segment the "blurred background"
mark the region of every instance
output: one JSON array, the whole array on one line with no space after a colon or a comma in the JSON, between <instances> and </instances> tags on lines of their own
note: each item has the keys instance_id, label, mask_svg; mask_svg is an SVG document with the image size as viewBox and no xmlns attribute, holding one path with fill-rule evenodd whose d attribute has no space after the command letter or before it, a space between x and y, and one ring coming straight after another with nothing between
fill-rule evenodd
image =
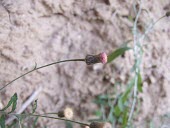
<instances>
[{"instance_id":1,"label":"blurred background","mask_svg":"<svg viewBox=\"0 0 170 128\"><path fill-rule=\"evenodd\" d=\"M129 40L133 40L133 35L132 30L135 14L133 7L134 1L130 0L39 0L0 0L0 85L1 87L18 76L34 68L35 63L40 66L56 61L60 60L76 58L84 58L88 54L97 54L104 51L109 54L115 50L128 42L128 45L133 46L133 41L129 42ZM112 94L114 99L123 92L132 74L131 70L134 63L132 51L128 51L114 61L106 65L98 64L92 66L88 66L82 62L72 62L55 65L38 70L18 80L0 92L0 102L1 108L6 105L12 95L17 91L18 97L18 103L16 112L20 110L29 97L37 90L41 89L35 99L38 99L36 113L57 112L62 108L68 106L73 108L75 113L75 120L86 121L100 117L105 119L104 115L107 114L107 107L95 102L102 94ZM143 56L142 60L141 71L143 82L143 92L138 94L140 103L138 114L135 119L136 127L149 127L154 124L157 126L161 126L165 125L170 127L170 118L163 119L168 116L170 111L170 88L169 84L170 80L170 19L166 17L157 23L152 31L148 35L143 43ZM140 24L139 27L140 32L143 33L145 29L151 22L155 21L166 13L170 8L170 0L143 0L142 5L143 10L139 19ZM45 127L50 128L54 128L58 127L62 128L66 127L65 122L50 119L40 118L36 126L41 128ZM32 108L30 104L23 112L30 112ZM23 123L28 126L32 120L29 119ZM73 127L80 127L78 124Z\"/></svg>"}]
</instances>

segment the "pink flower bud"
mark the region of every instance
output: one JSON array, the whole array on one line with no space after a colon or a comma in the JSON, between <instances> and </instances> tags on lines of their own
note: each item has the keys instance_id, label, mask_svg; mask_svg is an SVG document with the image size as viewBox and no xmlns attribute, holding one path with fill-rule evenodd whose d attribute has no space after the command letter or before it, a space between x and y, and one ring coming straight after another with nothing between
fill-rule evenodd
<instances>
[{"instance_id":1,"label":"pink flower bud","mask_svg":"<svg viewBox=\"0 0 170 128\"><path fill-rule=\"evenodd\" d=\"M107 54L105 52L101 52L103 53L100 53L100 61L104 64L108 63L107 62Z\"/></svg>"}]
</instances>

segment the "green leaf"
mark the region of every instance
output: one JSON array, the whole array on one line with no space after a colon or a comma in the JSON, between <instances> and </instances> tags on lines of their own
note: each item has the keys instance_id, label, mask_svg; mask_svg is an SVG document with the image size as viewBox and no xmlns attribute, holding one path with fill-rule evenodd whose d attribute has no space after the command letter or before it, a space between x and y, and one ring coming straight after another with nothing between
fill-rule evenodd
<instances>
[{"instance_id":1,"label":"green leaf","mask_svg":"<svg viewBox=\"0 0 170 128\"><path fill-rule=\"evenodd\" d=\"M142 78L140 72L138 74L138 82L137 87L139 92L143 92L142 87Z\"/></svg>"},{"instance_id":2,"label":"green leaf","mask_svg":"<svg viewBox=\"0 0 170 128\"><path fill-rule=\"evenodd\" d=\"M135 80L134 78L133 78L128 85L128 86L125 92L122 97L122 102L125 103L128 98L128 96L134 84Z\"/></svg>"},{"instance_id":3,"label":"green leaf","mask_svg":"<svg viewBox=\"0 0 170 128\"><path fill-rule=\"evenodd\" d=\"M109 95L107 94L102 94L104 95L99 95L98 98L102 100L106 100L109 99Z\"/></svg>"},{"instance_id":4,"label":"green leaf","mask_svg":"<svg viewBox=\"0 0 170 128\"><path fill-rule=\"evenodd\" d=\"M106 101L99 99L97 99L93 101L95 103L99 105L106 105L107 104Z\"/></svg>"},{"instance_id":5,"label":"green leaf","mask_svg":"<svg viewBox=\"0 0 170 128\"><path fill-rule=\"evenodd\" d=\"M115 117L113 115L114 109L115 108L111 107L108 117L108 120L113 123L115 121Z\"/></svg>"},{"instance_id":6,"label":"green leaf","mask_svg":"<svg viewBox=\"0 0 170 128\"><path fill-rule=\"evenodd\" d=\"M123 119L122 126L123 124L122 128L126 128L128 120L128 109L126 109L123 114Z\"/></svg>"},{"instance_id":7,"label":"green leaf","mask_svg":"<svg viewBox=\"0 0 170 128\"><path fill-rule=\"evenodd\" d=\"M37 109L37 99L36 99L33 104L32 113L33 114L34 114L36 109Z\"/></svg>"},{"instance_id":8,"label":"green leaf","mask_svg":"<svg viewBox=\"0 0 170 128\"><path fill-rule=\"evenodd\" d=\"M102 112L100 110L96 110L95 113L96 116L101 117L102 116Z\"/></svg>"},{"instance_id":9,"label":"green leaf","mask_svg":"<svg viewBox=\"0 0 170 128\"><path fill-rule=\"evenodd\" d=\"M3 114L0 118L0 128L5 128L5 115Z\"/></svg>"},{"instance_id":10,"label":"green leaf","mask_svg":"<svg viewBox=\"0 0 170 128\"><path fill-rule=\"evenodd\" d=\"M132 48L126 46L121 48L120 48L116 50L112 53L109 55L108 56L108 63L109 63L115 59L119 56L121 55L126 51Z\"/></svg>"},{"instance_id":11,"label":"green leaf","mask_svg":"<svg viewBox=\"0 0 170 128\"><path fill-rule=\"evenodd\" d=\"M124 104L121 96L118 101L118 106L121 112L123 112L124 108Z\"/></svg>"},{"instance_id":12,"label":"green leaf","mask_svg":"<svg viewBox=\"0 0 170 128\"><path fill-rule=\"evenodd\" d=\"M114 113L117 117L120 116L121 112L118 106L117 105L114 109Z\"/></svg>"},{"instance_id":13,"label":"green leaf","mask_svg":"<svg viewBox=\"0 0 170 128\"><path fill-rule=\"evenodd\" d=\"M32 128L36 128L36 127L38 120L39 117L36 117L34 120Z\"/></svg>"},{"instance_id":14,"label":"green leaf","mask_svg":"<svg viewBox=\"0 0 170 128\"><path fill-rule=\"evenodd\" d=\"M16 108L17 102L17 93L15 93L11 98L6 107L5 107L0 111L4 111L12 105L12 109L9 113L13 112Z\"/></svg>"},{"instance_id":15,"label":"green leaf","mask_svg":"<svg viewBox=\"0 0 170 128\"><path fill-rule=\"evenodd\" d=\"M17 103L17 94L15 94L13 98L13 102L12 109L10 113L11 113L16 109Z\"/></svg>"}]
</instances>

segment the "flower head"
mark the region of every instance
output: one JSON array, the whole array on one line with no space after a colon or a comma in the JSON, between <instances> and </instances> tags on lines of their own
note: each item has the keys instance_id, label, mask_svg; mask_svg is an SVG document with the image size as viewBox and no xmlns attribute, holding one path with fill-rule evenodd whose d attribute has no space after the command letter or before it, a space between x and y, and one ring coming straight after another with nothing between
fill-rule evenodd
<instances>
[{"instance_id":1,"label":"flower head","mask_svg":"<svg viewBox=\"0 0 170 128\"><path fill-rule=\"evenodd\" d=\"M87 55L85 59L86 64L89 65L96 64L97 63L101 63L106 64L107 62L107 54L104 52L101 53L97 55Z\"/></svg>"},{"instance_id":2,"label":"flower head","mask_svg":"<svg viewBox=\"0 0 170 128\"><path fill-rule=\"evenodd\" d=\"M90 124L90 128L111 128L111 124L107 122L93 122Z\"/></svg>"},{"instance_id":3,"label":"flower head","mask_svg":"<svg viewBox=\"0 0 170 128\"><path fill-rule=\"evenodd\" d=\"M58 117L62 117L60 118L65 117L67 119L72 119L73 117L73 110L70 108L68 107L63 110L58 112Z\"/></svg>"},{"instance_id":4,"label":"flower head","mask_svg":"<svg viewBox=\"0 0 170 128\"><path fill-rule=\"evenodd\" d=\"M66 108L64 111L65 118L70 119L73 117L73 110L70 108Z\"/></svg>"}]
</instances>

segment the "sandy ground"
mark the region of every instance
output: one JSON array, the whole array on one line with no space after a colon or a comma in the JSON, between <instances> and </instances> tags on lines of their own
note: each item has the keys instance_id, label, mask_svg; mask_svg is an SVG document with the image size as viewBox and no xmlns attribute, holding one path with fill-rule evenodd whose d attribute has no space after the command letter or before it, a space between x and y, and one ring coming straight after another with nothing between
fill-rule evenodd
<instances>
[{"instance_id":1,"label":"sandy ground","mask_svg":"<svg viewBox=\"0 0 170 128\"><path fill-rule=\"evenodd\" d=\"M115 49L119 47L127 41L133 38L132 31L132 27L133 23L126 18L130 15L134 17L132 6L133 1L121 0L59 0L0 0L0 83L1 87L11 80L15 78L21 74L30 70L34 67L35 63L39 66L59 60L75 58L84 58L86 54L97 54L103 51L110 53ZM116 61L106 65L98 64L90 67L82 62L73 62L56 65L39 70L15 82L3 90L0 94L2 105L6 104L10 97L17 91L19 99L17 109L18 111L21 106L35 90L42 86L43 90L38 96L38 107L37 112L52 112L57 111L63 107L68 106L74 107L75 116L82 120L87 120L88 116L98 108L92 101L94 97L105 92L112 86L111 81L102 81L106 75L114 81L120 80L120 82L126 83L130 75L130 71L132 67L132 53L127 52L124 57L120 57ZM170 19L166 18L157 23L153 30L145 40L143 49L144 53L141 69L144 82L143 85L143 92L140 96L142 100L140 115L138 121L141 126L141 122L152 119L160 125L161 120L157 116L167 114L170 110L170 88L169 84L170 80L170 62L169 57L170 53ZM165 14L167 10L170 10L170 4L169 0L158 1L152 0L144 0L142 6L149 13L143 12L139 22L145 26L141 26L141 33L144 27L150 23L151 19L155 21L160 17ZM64 127L63 123L53 120L42 119L41 127L46 125L50 128L54 128L57 126ZM170 122L167 118L163 123L170 126Z\"/></svg>"}]
</instances>

